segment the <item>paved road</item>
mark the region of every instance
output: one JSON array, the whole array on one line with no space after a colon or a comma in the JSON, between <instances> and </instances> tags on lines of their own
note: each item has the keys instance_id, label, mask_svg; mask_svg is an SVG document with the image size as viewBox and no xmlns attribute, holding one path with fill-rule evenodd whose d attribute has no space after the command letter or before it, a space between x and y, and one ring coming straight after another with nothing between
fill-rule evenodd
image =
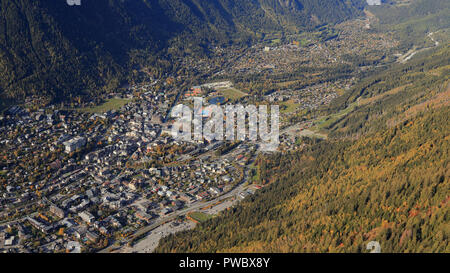
<instances>
[{"instance_id":1,"label":"paved road","mask_svg":"<svg viewBox=\"0 0 450 273\"><path fill-rule=\"evenodd\" d=\"M145 234L153 230L162 225L175 219L179 216L186 215L187 213L195 211L207 206L212 205L218 202L234 196L237 197L239 193L243 191L244 187L243 182L230 191L212 200L205 202L200 202L196 203L191 206L181 210L174 212L168 216L157 219L156 222L148 226L143 227L133 234L130 238L126 240L125 244L129 243L129 242L135 238ZM112 245L98 252L100 253L108 253L118 247ZM248 179L244 179L245 182Z\"/></svg>"}]
</instances>

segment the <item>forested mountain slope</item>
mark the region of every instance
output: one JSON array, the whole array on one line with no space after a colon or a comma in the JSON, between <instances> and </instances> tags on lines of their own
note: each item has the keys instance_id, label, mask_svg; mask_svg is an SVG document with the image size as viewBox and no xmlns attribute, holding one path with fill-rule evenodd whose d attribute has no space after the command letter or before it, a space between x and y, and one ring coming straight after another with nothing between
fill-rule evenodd
<instances>
[{"instance_id":1,"label":"forested mountain slope","mask_svg":"<svg viewBox=\"0 0 450 273\"><path fill-rule=\"evenodd\" d=\"M382 252L448 252L450 231L449 220L450 182L449 154L450 126L450 83L449 79L450 49L448 45L423 55L408 65L399 65L385 72L368 79L335 103L334 110L347 108L353 103L359 103L348 115L329 127L333 137L326 141L311 145L304 151L258 159L259 183L268 185L253 196L247 198L238 206L198 226L194 229L164 238L156 251L162 252L366 252L367 243L374 240L381 243Z\"/></svg>"},{"instance_id":2,"label":"forested mountain slope","mask_svg":"<svg viewBox=\"0 0 450 273\"><path fill-rule=\"evenodd\" d=\"M401 41L400 48L407 50L415 46L426 47L431 42L427 35L432 32L450 27L450 1L444 0L420 0L404 1L399 0L390 2L394 2L390 5L373 6L367 9L376 16L378 24L375 29L386 32L393 31L397 39Z\"/></svg>"},{"instance_id":3,"label":"forested mountain slope","mask_svg":"<svg viewBox=\"0 0 450 273\"><path fill-rule=\"evenodd\" d=\"M238 41L245 42L256 37L261 33L285 29L301 29L324 23L338 22L360 14L364 1L360 0L329 0L323 1L307 0L207 0L159 0L155 1L139 0L112 1L102 0L83 0L81 6L68 6L65 0L43 1L19 0L2 0L0 4L0 94L4 98L22 99L29 94L45 95L52 99L66 99L79 94L92 94L116 88L129 74L130 69L148 65L157 66L170 66L170 62L161 64L161 59L170 59L165 54L168 47L174 47L181 56L187 47L193 53L201 54L210 43L227 44Z\"/></svg>"}]
</instances>

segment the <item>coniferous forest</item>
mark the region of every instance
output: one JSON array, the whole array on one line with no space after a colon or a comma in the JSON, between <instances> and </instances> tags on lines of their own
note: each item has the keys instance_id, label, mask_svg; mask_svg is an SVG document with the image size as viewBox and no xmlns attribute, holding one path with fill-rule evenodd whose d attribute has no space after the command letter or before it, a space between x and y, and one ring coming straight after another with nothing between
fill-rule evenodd
<instances>
[{"instance_id":1,"label":"coniferous forest","mask_svg":"<svg viewBox=\"0 0 450 273\"><path fill-rule=\"evenodd\" d=\"M242 204L223 213L219 217L208 220L193 230L163 238L157 252L366 252L367 243L374 240L381 243L382 252L448 252L450 231L449 220L450 182L449 153L450 111L449 104L450 84L449 80L450 46L438 50L427 54L406 65L400 65L367 79L323 111L335 111L340 108L346 108L350 103L357 102L358 106L348 115L332 124L327 128L333 137L312 145L305 150L264 158L258 162L259 182L268 185L262 190L244 200ZM400 92L386 92L400 88L406 88Z\"/></svg>"}]
</instances>

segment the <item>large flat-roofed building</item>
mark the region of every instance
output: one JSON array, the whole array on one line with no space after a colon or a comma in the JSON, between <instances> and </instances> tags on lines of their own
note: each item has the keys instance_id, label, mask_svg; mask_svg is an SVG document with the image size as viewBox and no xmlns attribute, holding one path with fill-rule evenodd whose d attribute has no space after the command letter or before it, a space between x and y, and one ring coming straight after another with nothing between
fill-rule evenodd
<instances>
[{"instance_id":1,"label":"large flat-roofed building","mask_svg":"<svg viewBox=\"0 0 450 273\"><path fill-rule=\"evenodd\" d=\"M54 214L55 215L60 218L64 218L65 217L65 213L64 210L61 209L53 205L51 206L50 207L50 212Z\"/></svg>"},{"instance_id":2,"label":"large flat-roofed building","mask_svg":"<svg viewBox=\"0 0 450 273\"><path fill-rule=\"evenodd\" d=\"M89 224L93 223L95 221L95 217L90 213L86 211L85 211L78 213L78 216L84 221Z\"/></svg>"},{"instance_id":3,"label":"large flat-roofed building","mask_svg":"<svg viewBox=\"0 0 450 273\"><path fill-rule=\"evenodd\" d=\"M382 4L382 1L380 0L367 0L367 4L371 6L380 5Z\"/></svg>"},{"instance_id":4,"label":"large flat-roofed building","mask_svg":"<svg viewBox=\"0 0 450 273\"><path fill-rule=\"evenodd\" d=\"M85 137L77 137L63 143L64 144L66 153L69 153L74 152L79 149L80 149L85 146L87 142Z\"/></svg>"},{"instance_id":5,"label":"large flat-roofed building","mask_svg":"<svg viewBox=\"0 0 450 273\"><path fill-rule=\"evenodd\" d=\"M53 226L48 226L41 223L33 218L29 217L27 217L27 219L32 226L40 231L44 233L49 233L53 228Z\"/></svg>"}]
</instances>

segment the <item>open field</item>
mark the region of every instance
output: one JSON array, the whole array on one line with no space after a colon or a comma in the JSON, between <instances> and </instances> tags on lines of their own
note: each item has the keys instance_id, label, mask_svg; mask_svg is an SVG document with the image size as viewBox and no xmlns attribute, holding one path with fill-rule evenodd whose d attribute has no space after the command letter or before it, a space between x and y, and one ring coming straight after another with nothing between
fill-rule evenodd
<instances>
[{"instance_id":1,"label":"open field","mask_svg":"<svg viewBox=\"0 0 450 273\"><path fill-rule=\"evenodd\" d=\"M297 135L304 137L312 138L323 139L327 139L328 137L327 135L323 134L313 131L306 129L307 130L303 130Z\"/></svg>"},{"instance_id":2,"label":"open field","mask_svg":"<svg viewBox=\"0 0 450 273\"><path fill-rule=\"evenodd\" d=\"M303 129L301 124L296 124L287 128L283 129L282 134L285 134L291 137L304 137L322 139L326 139L329 137L325 134L317 132L317 129ZM256 174L253 179L255 178L259 180L259 175L257 171Z\"/></svg>"},{"instance_id":3,"label":"open field","mask_svg":"<svg viewBox=\"0 0 450 273\"><path fill-rule=\"evenodd\" d=\"M278 39L273 39L271 42L271 46L275 46L280 44L281 43L281 39L277 38Z\"/></svg>"},{"instance_id":4,"label":"open field","mask_svg":"<svg viewBox=\"0 0 450 273\"><path fill-rule=\"evenodd\" d=\"M287 100L289 101L281 102L279 103L280 107L280 112L286 114L290 113L295 111L299 105L300 104L296 104L293 100ZM285 106L286 108L282 107Z\"/></svg>"},{"instance_id":5,"label":"open field","mask_svg":"<svg viewBox=\"0 0 450 273\"><path fill-rule=\"evenodd\" d=\"M315 125L310 129L313 131L319 131L329 126L333 123L340 119L355 109L357 103L352 103L346 108L335 114L330 115L323 117L314 123Z\"/></svg>"},{"instance_id":6,"label":"open field","mask_svg":"<svg viewBox=\"0 0 450 273\"><path fill-rule=\"evenodd\" d=\"M204 222L214 217L212 215L200 212L194 212L189 214L190 217L199 222Z\"/></svg>"},{"instance_id":7,"label":"open field","mask_svg":"<svg viewBox=\"0 0 450 273\"><path fill-rule=\"evenodd\" d=\"M232 100L239 99L248 95L248 94L241 91L235 88L231 87L231 88L218 89L217 91L222 94L222 95L228 99Z\"/></svg>"},{"instance_id":8,"label":"open field","mask_svg":"<svg viewBox=\"0 0 450 273\"><path fill-rule=\"evenodd\" d=\"M111 110L117 110L128 103L130 101L129 99L113 98L108 100L104 103L100 105L93 107L87 107L79 110L83 112L94 113L104 113Z\"/></svg>"}]
</instances>

